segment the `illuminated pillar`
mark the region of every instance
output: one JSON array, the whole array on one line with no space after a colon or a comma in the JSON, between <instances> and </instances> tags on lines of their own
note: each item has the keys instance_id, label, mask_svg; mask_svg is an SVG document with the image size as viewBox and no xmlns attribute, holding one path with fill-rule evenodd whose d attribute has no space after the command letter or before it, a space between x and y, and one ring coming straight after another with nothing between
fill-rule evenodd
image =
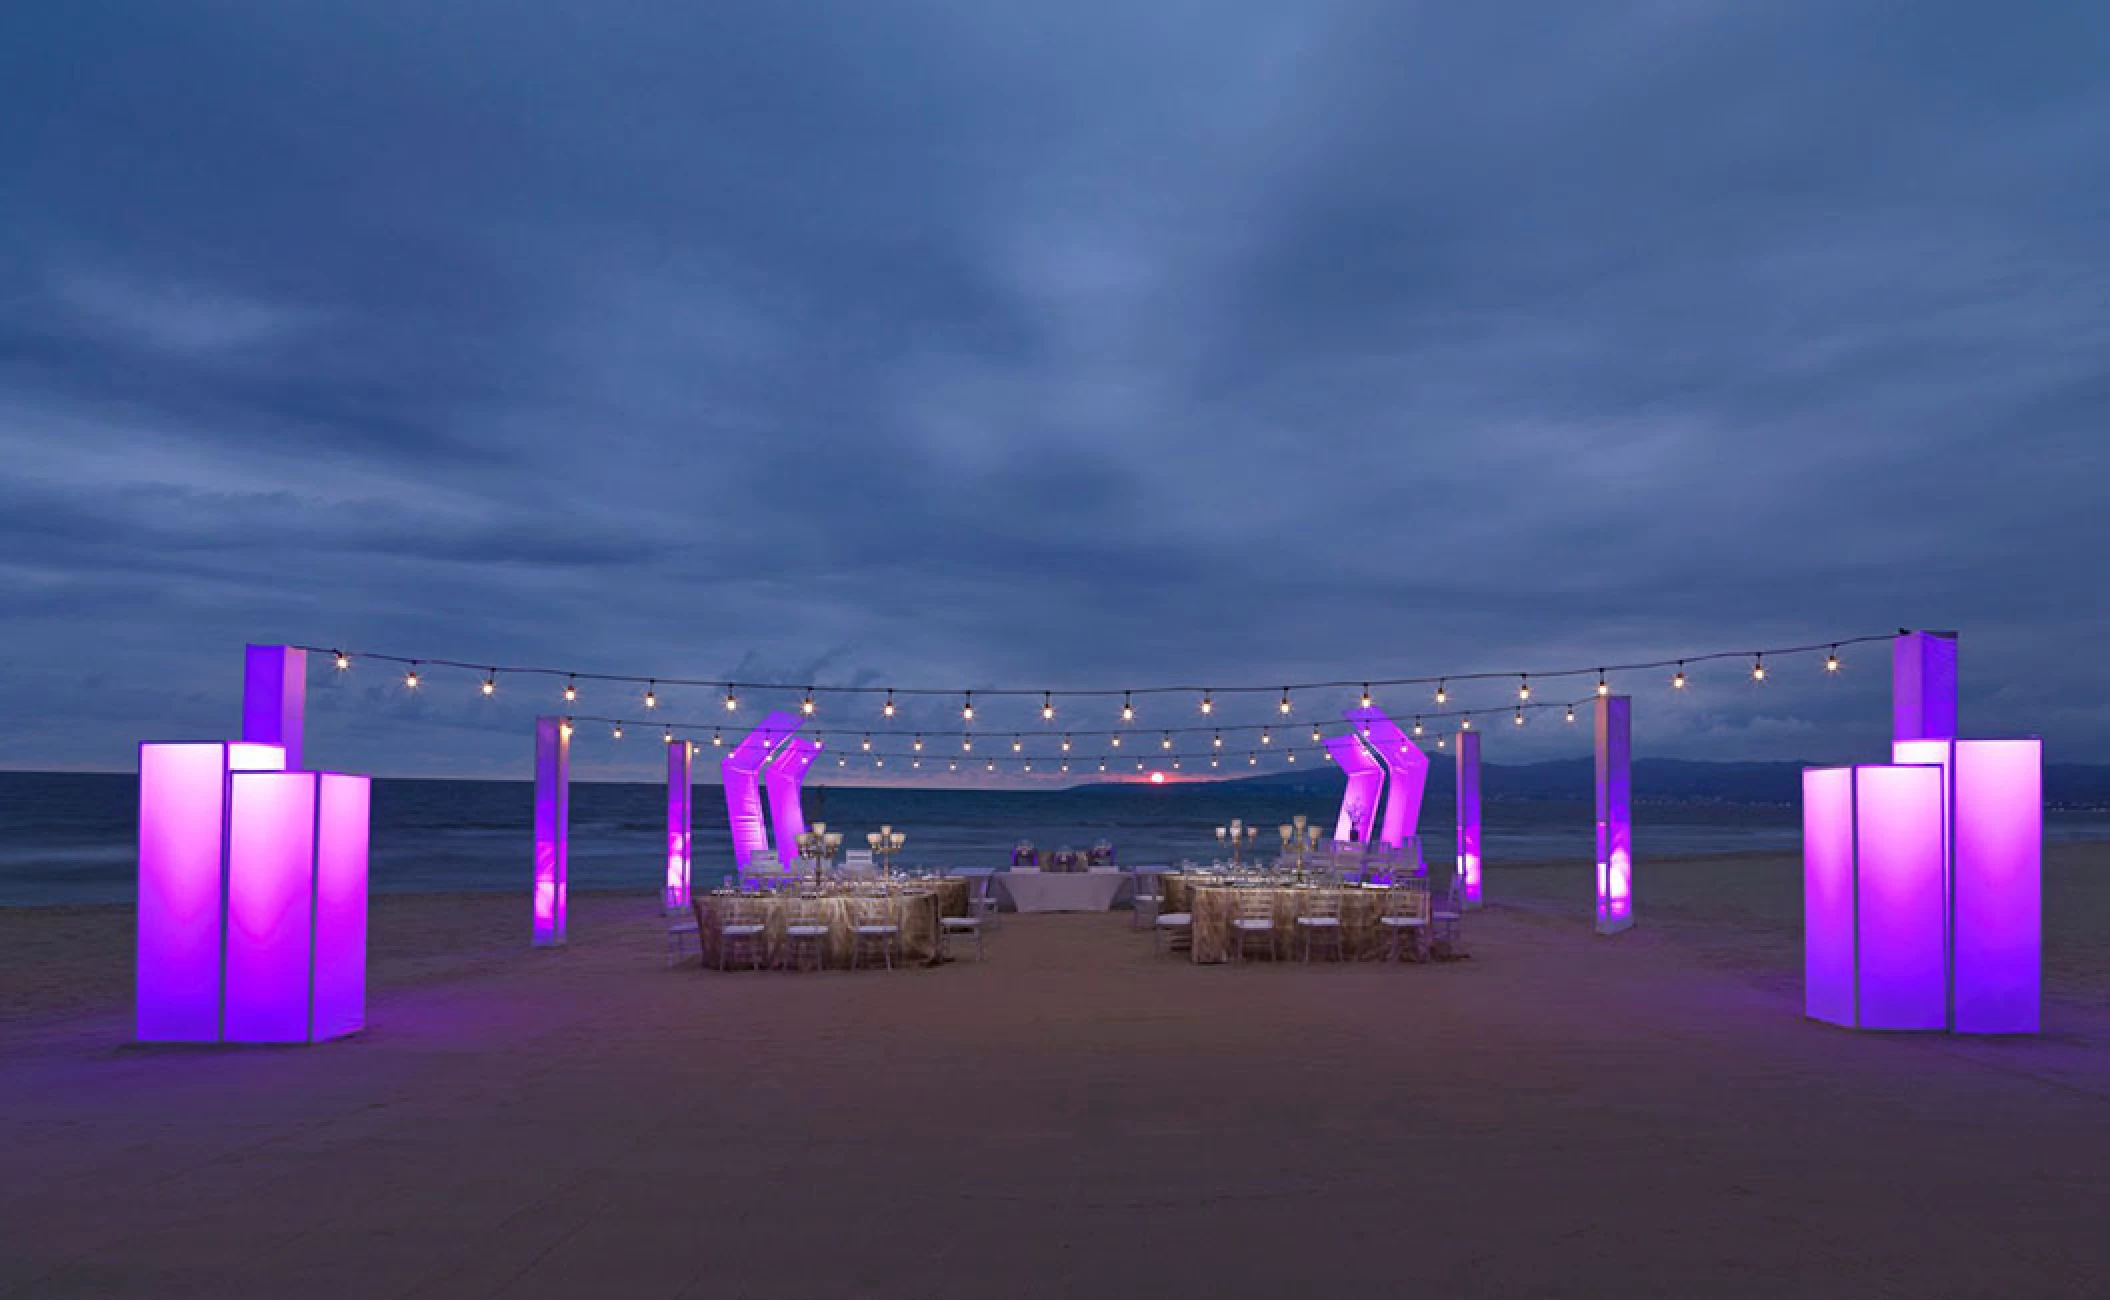
<instances>
[{"instance_id":1,"label":"illuminated pillar","mask_svg":"<svg viewBox=\"0 0 2110 1300\"><path fill-rule=\"evenodd\" d=\"M803 780L819 754L821 742L805 737L794 737L780 746L769 763L764 780L767 788L772 829L776 839L779 865L788 871L795 871L799 866L798 838L806 832L801 796Z\"/></svg>"},{"instance_id":2,"label":"illuminated pillar","mask_svg":"<svg viewBox=\"0 0 2110 1300\"><path fill-rule=\"evenodd\" d=\"M2029 738L2001 740L1907 740L1894 743L1894 762L1935 766L1943 777L1944 888L1948 954L1948 1028L1963 1033L2036 1033L2040 1029L2041 969L2042 741Z\"/></svg>"},{"instance_id":3,"label":"illuminated pillar","mask_svg":"<svg viewBox=\"0 0 2110 1300\"><path fill-rule=\"evenodd\" d=\"M667 849L665 899L668 906L679 909L689 906L692 869L692 764L694 745L686 739L667 744Z\"/></svg>"},{"instance_id":4,"label":"illuminated pillar","mask_svg":"<svg viewBox=\"0 0 2110 1300\"><path fill-rule=\"evenodd\" d=\"M237 772L230 773L224 952L223 1038L229 1042L294 1043L338 1037L363 1029L367 906L370 779L331 772Z\"/></svg>"},{"instance_id":5,"label":"illuminated pillar","mask_svg":"<svg viewBox=\"0 0 2110 1300\"><path fill-rule=\"evenodd\" d=\"M1957 635L1951 632L1903 631L1893 641L1894 741L1953 739L1957 734Z\"/></svg>"},{"instance_id":6,"label":"illuminated pillar","mask_svg":"<svg viewBox=\"0 0 2110 1300\"><path fill-rule=\"evenodd\" d=\"M536 720L533 919L533 945L540 946L562 945L566 940L568 865L569 797L568 793L570 722L559 717L540 717Z\"/></svg>"},{"instance_id":7,"label":"illuminated pillar","mask_svg":"<svg viewBox=\"0 0 2110 1300\"><path fill-rule=\"evenodd\" d=\"M1472 731L1462 731L1457 735L1455 796L1456 816L1456 871L1459 877L1462 903L1466 908L1478 908L1481 904L1482 894L1480 734Z\"/></svg>"},{"instance_id":8,"label":"illuminated pillar","mask_svg":"<svg viewBox=\"0 0 2110 1300\"><path fill-rule=\"evenodd\" d=\"M287 770L301 770L303 763L305 680L305 651L285 646L250 644L245 648L242 741L277 746L284 750Z\"/></svg>"},{"instance_id":9,"label":"illuminated pillar","mask_svg":"<svg viewBox=\"0 0 2110 1300\"><path fill-rule=\"evenodd\" d=\"M1633 926L1631 816L1631 698L1625 695L1600 695L1595 701L1596 931L1601 934L1615 934Z\"/></svg>"},{"instance_id":10,"label":"illuminated pillar","mask_svg":"<svg viewBox=\"0 0 2110 1300\"><path fill-rule=\"evenodd\" d=\"M1374 706L1346 711L1343 716L1356 724L1368 746L1386 769L1385 808L1376 839L1387 847L1402 848L1418 834L1418 821L1427 780L1428 757L1388 715ZM1364 827L1364 838L1371 838L1368 826ZM1477 900L1477 875L1474 896Z\"/></svg>"},{"instance_id":11,"label":"illuminated pillar","mask_svg":"<svg viewBox=\"0 0 2110 1300\"><path fill-rule=\"evenodd\" d=\"M1326 737L1322 743L1348 777L1333 836L1337 843L1370 843L1384 783L1384 771L1362 742L1354 734Z\"/></svg>"},{"instance_id":12,"label":"illuminated pillar","mask_svg":"<svg viewBox=\"0 0 2110 1300\"><path fill-rule=\"evenodd\" d=\"M774 710L766 715L758 727L734 745L721 762L721 778L727 804L730 833L736 868L743 875L750 870L756 858L767 854L769 845L761 785L763 771L781 743L804 725L801 716Z\"/></svg>"},{"instance_id":13,"label":"illuminated pillar","mask_svg":"<svg viewBox=\"0 0 2110 1300\"><path fill-rule=\"evenodd\" d=\"M1943 769L1932 765L1874 765L1804 771L1805 934L1806 1016L1851 1028L1901 1030L1942 1029L1947 1020L1943 796Z\"/></svg>"}]
</instances>

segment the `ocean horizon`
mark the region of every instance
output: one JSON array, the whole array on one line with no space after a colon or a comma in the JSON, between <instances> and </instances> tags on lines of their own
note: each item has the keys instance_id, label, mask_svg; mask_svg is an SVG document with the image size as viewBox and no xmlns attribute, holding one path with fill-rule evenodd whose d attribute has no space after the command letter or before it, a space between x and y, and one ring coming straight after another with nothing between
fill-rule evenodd
<instances>
[{"instance_id":1,"label":"ocean horizon","mask_svg":"<svg viewBox=\"0 0 2110 1300\"><path fill-rule=\"evenodd\" d=\"M1264 851L1281 823L1300 813L1326 826L1337 812L1337 795L1231 782L1012 790L817 785L806 790L806 816L843 830L850 845L885 823L907 833L902 868L1002 866L1021 839L1049 852L1110 841L1121 864L1167 863L1215 856L1214 828L1236 817L1262 828ZM0 907L127 903L135 896L137 782L130 773L0 773ZM376 778L373 791L372 888L376 893L510 892L525 889L531 863L532 782L428 778ZM572 788L571 885L577 890L656 888L664 852L663 784L575 782ZM1799 852L1802 818L1798 806L1701 800L1636 801L1635 849L1642 860L1749 852ZM1590 862L1595 852L1589 801L1488 798L1484 806L1483 851L1489 866ZM732 861L720 785L697 785L694 797L695 880L701 886L722 880ZM1426 798L1419 827L1426 855L1437 862L1450 852L1454 813L1448 794ZM2110 839L2110 812L2049 812L2047 841Z\"/></svg>"}]
</instances>

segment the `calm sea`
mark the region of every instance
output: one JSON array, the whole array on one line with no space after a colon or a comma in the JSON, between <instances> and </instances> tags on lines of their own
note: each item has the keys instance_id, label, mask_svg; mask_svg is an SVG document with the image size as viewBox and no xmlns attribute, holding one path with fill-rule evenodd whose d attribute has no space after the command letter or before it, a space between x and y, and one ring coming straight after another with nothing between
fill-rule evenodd
<instances>
[{"instance_id":1,"label":"calm sea","mask_svg":"<svg viewBox=\"0 0 2110 1300\"><path fill-rule=\"evenodd\" d=\"M1330 820L1336 807L1328 796L1229 786L1188 785L1024 792L836 787L807 790L808 816L843 830L853 845L884 822L907 832L901 866L1001 865L1015 842L1027 838L1045 851L1111 841L1122 863L1150 863L1213 855L1213 828L1238 816L1269 834L1295 813ZM137 780L129 775L0 773L0 906L126 902L134 897ZM382 892L511 891L522 889L530 871L532 788L529 783L382 779L374 782L372 888ZM577 784L572 793L571 879L575 888L654 888L658 883L664 835L664 788L657 785ZM1665 856L1798 848L1800 813L1795 807L1722 804L1644 804L1636 809L1637 851ZM1484 808L1484 851L1490 861L1590 860L1593 850L1590 806L1584 803L1489 801ZM697 787L694 820L698 878L715 881L731 863L720 788ZM1450 850L1453 814L1448 796L1428 800L1420 827L1431 859ZM2051 817L2049 838L2110 838L2110 817Z\"/></svg>"}]
</instances>

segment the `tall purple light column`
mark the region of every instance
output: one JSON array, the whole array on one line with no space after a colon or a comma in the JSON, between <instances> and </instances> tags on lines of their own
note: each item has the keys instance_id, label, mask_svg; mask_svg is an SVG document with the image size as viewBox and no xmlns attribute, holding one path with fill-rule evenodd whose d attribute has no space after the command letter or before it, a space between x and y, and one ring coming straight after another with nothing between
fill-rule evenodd
<instances>
[{"instance_id":1,"label":"tall purple light column","mask_svg":"<svg viewBox=\"0 0 2110 1300\"><path fill-rule=\"evenodd\" d=\"M1893 740L1952 739L1957 735L1958 640L1955 632L1904 631L1893 640Z\"/></svg>"},{"instance_id":2,"label":"tall purple light column","mask_svg":"<svg viewBox=\"0 0 2110 1300\"><path fill-rule=\"evenodd\" d=\"M535 721L535 780L533 922L533 946L554 946L566 943L568 899L569 753L571 725L568 719L544 716Z\"/></svg>"},{"instance_id":3,"label":"tall purple light column","mask_svg":"<svg viewBox=\"0 0 2110 1300\"><path fill-rule=\"evenodd\" d=\"M1336 842L1369 843L1378 812L1384 779L1383 770L1362 742L1353 734L1326 737L1321 743L1347 776L1347 785L1339 811L1333 837Z\"/></svg>"},{"instance_id":4,"label":"tall purple light column","mask_svg":"<svg viewBox=\"0 0 2110 1300\"><path fill-rule=\"evenodd\" d=\"M250 644L245 647L242 740L278 746L286 752L285 769L298 771L303 767L304 712L306 672L304 651L281 645Z\"/></svg>"},{"instance_id":5,"label":"tall purple light column","mask_svg":"<svg viewBox=\"0 0 2110 1300\"><path fill-rule=\"evenodd\" d=\"M1624 695L1600 695L1595 701L1596 933L1615 934L1633 925L1631 815L1631 698Z\"/></svg>"},{"instance_id":6,"label":"tall purple light column","mask_svg":"<svg viewBox=\"0 0 2110 1300\"><path fill-rule=\"evenodd\" d=\"M768 851L768 829L765 822L761 786L762 772L779 744L801 728L802 718L782 711L771 711L755 730L738 742L721 762L721 775L726 801L736 869L740 872L748 871L755 857Z\"/></svg>"},{"instance_id":7,"label":"tall purple light column","mask_svg":"<svg viewBox=\"0 0 2110 1300\"><path fill-rule=\"evenodd\" d=\"M667 851L664 896L668 906L682 910L689 906L692 875L692 843L693 741L679 740L667 745Z\"/></svg>"},{"instance_id":8,"label":"tall purple light column","mask_svg":"<svg viewBox=\"0 0 2110 1300\"><path fill-rule=\"evenodd\" d=\"M230 778L222 1036L229 1042L294 1043L341 1036L363 1029L370 780L360 775L304 772L233 772Z\"/></svg>"},{"instance_id":9,"label":"tall purple light column","mask_svg":"<svg viewBox=\"0 0 2110 1300\"><path fill-rule=\"evenodd\" d=\"M1472 731L1461 731L1456 737L1456 780L1455 784L1456 870L1459 880L1461 900L1465 907L1478 908L1482 902L1481 796L1480 734Z\"/></svg>"}]
</instances>

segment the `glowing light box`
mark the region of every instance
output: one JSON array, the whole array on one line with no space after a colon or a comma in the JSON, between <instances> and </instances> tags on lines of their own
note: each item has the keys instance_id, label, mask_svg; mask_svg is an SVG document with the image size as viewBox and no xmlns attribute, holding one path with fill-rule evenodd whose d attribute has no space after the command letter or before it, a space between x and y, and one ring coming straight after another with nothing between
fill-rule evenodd
<instances>
[{"instance_id":1,"label":"glowing light box","mask_svg":"<svg viewBox=\"0 0 2110 1300\"><path fill-rule=\"evenodd\" d=\"M667 905L674 908L689 907L692 875L692 832L693 744L683 739L667 745L667 855L664 888Z\"/></svg>"},{"instance_id":2,"label":"glowing light box","mask_svg":"<svg viewBox=\"0 0 2110 1300\"><path fill-rule=\"evenodd\" d=\"M1321 744L1346 774L1347 782L1333 835L1336 842L1369 843L1378 812L1384 781L1383 770L1364 744L1354 734L1325 737Z\"/></svg>"},{"instance_id":3,"label":"glowing light box","mask_svg":"<svg viewBox=\"0 0 2110 1300\"><path fill-rule=\"evenodd\" d=\"M1860 1029L1937 1030L1947 1027L1946 846L1943 769L1932 765L1867 765L1808 769L1804 775L1805 937L1806 1013L1811 1018Z\"/></svg>"},{"instance_id":4,"label":"glowing light box","mask_svg":"<svg viewBox=\"0 0 2110 1300\"><path fill-rule=\"evenodd\" d=\"M1481 843L1482 827L1480 737L1477 732L1462 731L1456 736L1455 771L1455 810L1456 852L1455 869L1458 874L1463 904L1470 909L1482 906L1482 866Z\"/></svg>"},{"instance_id":5,"label":"glowing light box","mask_svg":"<svg viewBox=\"0 0 2110 1300\"><path fill-rule=\"evenodd\" d=\"M1619 933L1633 926L1631 786L1631 698L1623 695L1602 695L1595 700L1595 751L1596 897L1596 931L1601 934Z\"/></svg>"},{"instance_id":6,"label":"glowing light box","mask_svg":"<svg viewBox=\"0 0 2110 1300\"><path fill-rule=\"evenodd\" d=\"M1344 717L1357 724L1365 740L1385 768L1387 776L1384 811L1377 839L1384 845L1400 849L1416 836L1429 765L1427 754L1382 710L1374 706L1346 711Z\"/></svg>"},{"instance_id":7,"label":"glowing light box","mask_svg":"<svg viewBox=\"0 0 2110 1300\"><path fill-rule=\"evenodd\" d=\"M571 728L568 722L557 717L539 717L536 722L534 844L532 912L532 942L534 946L556 946L566 942L568 911L569 749Z\"/></svg>"}]
</instances>

